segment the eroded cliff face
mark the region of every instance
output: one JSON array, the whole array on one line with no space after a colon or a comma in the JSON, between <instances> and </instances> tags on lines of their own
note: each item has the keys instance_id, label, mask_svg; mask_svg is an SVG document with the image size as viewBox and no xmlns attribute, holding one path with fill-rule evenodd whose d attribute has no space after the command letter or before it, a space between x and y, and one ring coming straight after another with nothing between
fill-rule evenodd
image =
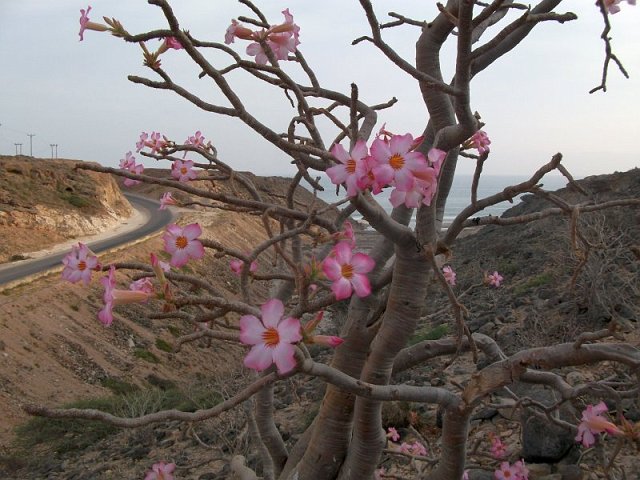
<instances>
[{"instance_id":1,"label":"eroded cliff face","mask_svg":"<svg viewBox=\"0 0 640 480\"><path fill-rule=\"evenodd\" d=\"M130 204L122 194L117 184L110 175L74 169L78 161L64 160L50 160L25 157L14 157L0 156L0 263L27 256L29 252L36 251L69 239L103 232L128 218L132 212Z\"/></svg>"}]
</instances>

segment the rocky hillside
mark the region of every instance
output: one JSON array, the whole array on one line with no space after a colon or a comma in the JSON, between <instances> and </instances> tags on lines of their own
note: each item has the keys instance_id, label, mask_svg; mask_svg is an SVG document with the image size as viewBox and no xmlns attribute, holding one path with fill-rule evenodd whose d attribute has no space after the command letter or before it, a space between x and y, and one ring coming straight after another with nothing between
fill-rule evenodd
<instances>
[{"instance_id":1,"label":"rocky hillside","mask_svg":"<svg viewBox=\"0 0 640 480\"><path fill-rule=\"evenodd\" d=\"M53 160L25 157L0 156L0 252L0 263L21 259L29 253L76 237L98 233L106 230L130 216L131 207L116 183L109 175L74 169L77 161L57 159Z\"/></svg>"},{"instance_id":2,"label":"rocky hillside","mask_svg":"<svg viewBox=\"0 0 640 480\"><path fill-rule=\"evenodd\" d=\"M231 394L248 381L239 367L242 350L231 345L201 341L185 345L178 354L171 351L177 336L192 332L194 327L181 319L152 319L146 314L161 304L118 306L113 327L104 329L94 317L101 304L101 288L96 278L89 287L65 284L51 276L7 292L0 299L0 408L5 416L0 433L0 472L6 478L97 479L142 478L149 465L161 458L178 464L178 478L228 479L228 454L247 448L247 433L240 412L192 426L173 422L131 431L107 431L89 423L41 424L19 434L24 449L16 449L10 427L27 420L21 406L26 402L54 406L75 402L133 416L157 407L170 408L177 390L187 394L178 409L202 408ZM640 209L623 208L580 217L581 232L596 246L572 289L571 280L579 261L569 239L569 221L566 216L550 217L542 221L509 227L483 226L477 234L460 239L449 261L458 274L457 295L470 312L468 323L471 329L495 336L506 351L574 338L580 330L598 328L614 319L632 330L639 318L640 263L633 252L640 236ZM276 417L286 442L297 438L315 415L323 387L322 382L304 377L295 377L276 386ZM265 238L260 219L245 213L213 210L184 213L179 223L200 222L207 237L244 250ZM640 195L640 169L628 173L590 178L580 183L598 200ZM477 366L465 359L445 372L447 357L428 366L403 373L402 382L448 386L450 378L463 383ZM446 296L434 289L431 305L414 340L447 335L452 321ZM228 269L228 260L208 253L204 261L192 267L207 275L216 290L233 297L238 294L238 280ZM474 438L486 438L486 431L497 431L515 448L521 448L521 431L517 421L500 417L494 408L472 426ZM162 249L158 236L126 250L126 259L147 262L149 252ZM418 407L422 434L433 441L439 432L434 409ZM507 216L522 215L552 206L548 201L526 195L523 202L507 212ZM255 178L256 188L281 201L286 191L282 180ZM482 286L482 273L496 270L506 277L499 289ZM132 189L157 199L165 188L141 185ZM569 188L556 193L574 202L590 199ZM576 369L570 373L581 382L599 373L592 369ZM227 182L200 183L227 193L240 188ZM122 252L101 256L104 264L122 259ZM119 286L132 279L128 272L119 272ZM297 201L310 204L312 195L302 191ZM631 408L638 410L637 402L631 402L624 414L635 420ZM540 463L550 468L559 460L547 456ZM31 455L33 449L47 449L48 455ZM639 336L630 332L628 341L635 345ZM406 423L406 411L393 424ZM257 296L267 293L256 281ZM589 477L554 476L563 480ZM268 273L269 260L260 264ZM627 462L639 467L632 455ZM157 176L166 176L168 171L157 171Z\"/></svg>"}]
</instances>

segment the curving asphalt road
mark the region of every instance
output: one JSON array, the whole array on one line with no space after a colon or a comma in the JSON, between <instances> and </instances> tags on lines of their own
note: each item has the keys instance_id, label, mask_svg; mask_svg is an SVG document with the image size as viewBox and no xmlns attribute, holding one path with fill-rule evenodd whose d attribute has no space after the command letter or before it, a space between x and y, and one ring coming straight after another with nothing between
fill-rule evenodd
<instances>
[{"instance_id":1,"label":"curving asphalt road","mask_svg":"<svg viewBox=\"0 0 640 480\"><path fill-rule=\"evenodd\" d=\"M139 228L121 235L87 244L95 254L127 243L155 232L171 222L175 219L175 214L168 209L159 211L159 202L135 195L124 193L126 197L134 208L143 212L149 220ZM0 270L0 285L15 281L27 276L43 272L49 269L60 266L63 258L69 251L66 251L38 259L21 261L14 266Z\"/></svg>"}]
</instances>

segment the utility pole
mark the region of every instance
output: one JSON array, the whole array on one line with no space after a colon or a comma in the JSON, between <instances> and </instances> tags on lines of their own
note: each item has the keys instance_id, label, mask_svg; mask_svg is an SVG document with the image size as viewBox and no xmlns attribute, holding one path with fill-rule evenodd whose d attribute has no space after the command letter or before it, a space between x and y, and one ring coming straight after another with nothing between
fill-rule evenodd
<instances>
[{"instance_id":1,"label":"utility pole","mask_svg":"<svg viewBox=\"0 0 640 480\"><path fill-rule=\"evenodd\" d=\"M14 144L16 147L16 156L18 156L18 146L20 147L19 152L20 150L19 154L22 155L22 143L14 143Z\"/></svg>"},{"instance_id":2,"label":"utility pole","mask_svg":"<svg viewBox=\"0 0 640 480\"><path fill-rule=\"evenodd\" d=\"M54 148L55 144L50 144L51 150L51 157L53 160L54 156Z\"/></svg>"},{"instance_id":3,"label":"utility pole","mask_svg":"<svg viewBox=\"0 0 640 480\"><path fill-rule=\"evenodd\" d=\"M57 160L58 156L58 144L54 144L55 148L55 157Z\"/></svg>"},{"instance_id":4,"label":"utility pole","mask_svg":"<svg viewBox=\"0 0 640 480\"><path fill-rule=\"evenodd\" d=\"M32 146L32 138L36 135L34 134L28 134L26 135L30 137L30 156L33 157Z\"/></svg>"}]
</instances>

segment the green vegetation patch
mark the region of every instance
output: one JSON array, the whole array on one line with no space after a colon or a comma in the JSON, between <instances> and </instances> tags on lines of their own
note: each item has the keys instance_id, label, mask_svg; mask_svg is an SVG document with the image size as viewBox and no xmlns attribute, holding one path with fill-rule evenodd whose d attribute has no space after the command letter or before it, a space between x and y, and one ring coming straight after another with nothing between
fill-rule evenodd
<instances>
[{"instance_id":1,"label":"green vegetation patch","mask_svg":"<svg viewBox=\"0 0 640 480\"><path fill-rule=\"evenodd\" d=\"M552 283L553 278L552 274L548 272L544 272L526 280L525 282L518 285L514 288L513 293L516 295L520 295L527 292L532 289L545 285Z\"/></svg>"},{"instance_id":2,"label":"green vegetation patch","mask_svg":"<svg viewBox=\"0 0 640 480\"><path fill-rule=\"evenodd\" d=\"M141 389L116 379L108 379L102 383L113 390L127 393L78 401L67 404L61 408L95 409L118 416L132 418L164 410L173 409L189 412L213 407L223 400L220 394L209 388L185 389L173 388L169 390L154 388ZM16 428L15 446L22 454L16 458L26 458L35 446L43 447L47 451L60 454L86 448L119 431L117 427L99 421L69 418L54 418L35 417L24 424Z\"/></svg>"},{"instance_id":3,"label":"green vegetation patch","mask_svg":"<svg viewBox=\"0 0 640 480\"><path fill-rule=\"evenodd\" d=\"M409 345L414 345L422 341L427 340L437 340L443 337L449 333L449 328L448 324L442 324L434 328L424 331L419 331L415 333L409 341Z\"/></svg>"},{"instance_id":4,"label":"green vegetation patch","mask_svg":"<svg viewBox=\"0 0 640 480\"><path fill-rule=\"evenodd\" d=\"M166 352L170 353L174 350L173 349L172 345L160 338L157 338L155 344L158 349L163 351Z\"/></svg>"},{"instance_id":5,"label":"green vegetation patch","mask_svg":"<svg viewBox=\"0 0 640 480\"><path fill-rule=\"evenodd\" d=\"M157 356L156 356L151 352L145 349L140 348L136 348L134 352L134 356L137 358L144 360L151 363L159 363L160 361Z\"/></svg>"}]
</instances>

